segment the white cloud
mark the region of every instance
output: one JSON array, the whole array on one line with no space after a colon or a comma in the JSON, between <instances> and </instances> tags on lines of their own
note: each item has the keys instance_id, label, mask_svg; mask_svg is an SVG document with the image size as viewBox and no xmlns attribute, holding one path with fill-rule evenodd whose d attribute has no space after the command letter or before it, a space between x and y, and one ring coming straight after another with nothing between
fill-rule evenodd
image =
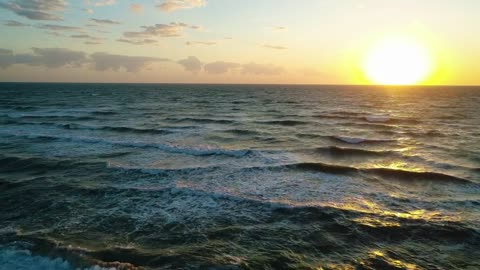
<instances>
[{"instance_id":1,"label":"white cloud","mask_svg":"<svg viewBox=\"0 0 480 270\"><path fill-rule=\"evenodd\" d=\"M93 14L94 12L92 9L88 8L84 8L81 10L89 14Z\"/></svg>"},{"instance_id":2,"label":"white cloud","mask_svg":"<svg viewBox=\"0 0 480 270\"><path fill-rule=\"evenodd\" d=\"M98 7L108 6L116 4L116 0L86 0L86 4Z\"/></svg>"},{"instance_id":3,"label":"white cloud","mask_svg":"<svg viewBox=\"0 0 480 270\"><path fill-rule=\"evenodd\" d=\"M170 12L181 9L188 9L205 6L208 2L205 0L166 0L162 3L157 5L157 9L158 8L162 11L166 12Z\"/></svg>"}]
</instances>

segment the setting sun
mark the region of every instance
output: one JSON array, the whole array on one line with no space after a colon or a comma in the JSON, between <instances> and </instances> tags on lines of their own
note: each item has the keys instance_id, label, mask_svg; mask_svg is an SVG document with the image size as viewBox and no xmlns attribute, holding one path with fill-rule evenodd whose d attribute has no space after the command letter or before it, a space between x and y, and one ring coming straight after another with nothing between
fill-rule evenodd
<instances>
[{"instance_id":1,"label":"setting sun","mask_svg":"<svg viewBox=\"0 0 480 270\"><path fill-rule=\"evenodd\" d=\"M432 71L432 60L428 51L422 44L414 40L406 38L393 38L384 40L373 46L366 56L363 63L363 70L366 76L369 81L376 84L395 85L403 85L416 84L422 82L429 76Z\"/></svg>"}]
</instances>

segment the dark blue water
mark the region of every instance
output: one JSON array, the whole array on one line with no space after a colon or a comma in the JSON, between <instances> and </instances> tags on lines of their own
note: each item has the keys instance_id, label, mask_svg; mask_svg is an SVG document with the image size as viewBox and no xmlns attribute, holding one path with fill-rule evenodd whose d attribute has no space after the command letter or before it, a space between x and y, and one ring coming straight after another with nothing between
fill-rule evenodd
<instances>
[{"instance_id":1,"label":"dark blue water","mask_svg":"<svg viewBox=\"0 0 480 270\"><path fill-rule=\"evenodd\" d=\"M468 87L289 86L64 84L24 84L0 83L0 269L382 269L480 269L480 88Z\"/></svg>"}]
</instances>

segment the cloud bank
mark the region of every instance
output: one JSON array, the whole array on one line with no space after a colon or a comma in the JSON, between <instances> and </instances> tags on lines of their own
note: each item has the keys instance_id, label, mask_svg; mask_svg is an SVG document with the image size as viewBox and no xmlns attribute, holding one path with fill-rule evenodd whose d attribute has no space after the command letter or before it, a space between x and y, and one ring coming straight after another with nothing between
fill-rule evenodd
<instances>
[{"instance_id":1,"label":"cloud bank","mask_svg":"<svg viewBox=\"0 0 480 270\"><path fill-rule=\"evenodd\" d=\"M240 66L240 64L231 62L220 61L216 61L216 62L209 63L204 66L205 71L210 74L221 74L226 73L233 69L234 69Z\"/></svg>"},{"instance_id":2,"label":"cloud bank","mask_svg":"<svg viewBox=\"0 0 480 270\"><path fill-rule=\"evenodd\" d=\"M72 67L79 67L86 64L91 66L98 71L105 71L109 70L118 71L124 70L128 72L138 72L145 68L151 63L158 62L169 61L169 59L152 57L119 55L99 52L88 55L84 52L71 50L64 48L32 48L32 53L18 54L15 55L13 51L0 48L0 68L7 68L15 64L20 64L32 66L41 66L49 68L57 68L69 66Z\"/></svg>"},{"instance_id":3,"label":"cloud bank","mask_svg":"<svg viewBox=\"0 0 480 270\"><path fill-rule=\"evenodd\" d=\"M157 62L169 61L168 59L162 58L149 57L137 56L130 56L120 55L105 53L99 52L101 53L95 53L90 56L92 60L95 70L100 71L104 71L108 70L119 71L123 68L128 72L137 72L143 69L147 66L152 63Z\"/></svg>"},{"instance_id":4,"label":"cloud bank","mask_svg":"<svg viewBox=\"0 0 480 270\"><path fill-rule=\"evenodd\" d=\"M0 68L7 68L13 65L18 64L33 66L41 66L49 68L72 67L79 67L87 65L97 71L115 71L138 72L147 68L153 63L162 62L172 62L182 66L187 71L197 73L202 71L212 75L218 75L230 72L235 72L246 75L264 75L269 76L283 74L285 71L283 67L270 64L261 64L252 62L244 64L224 61L216 61L205 64L196 57L192 56L176 61L165 58L121 55L102 52L97 52L89 55L81 51L76 51L64 48L32 48L32 53L16 54L11 50L0 48ZM79 35L72 38L87 39L92 38L87 35ZM87 41L94 43L94 40Z\"/></svg>"},{"instance_id":5,"label":"cloud bank","mask_svg":"<svg viewBox=\"0 0 480 270\"><path fill-rule=\"evenodd\" d=\"M33 54L19 54L15 55L15 64L22 64L34 66L44 66L50 68L57 68L65 66L79 66L86 62L87 58L85 53L80 51L76 51L68 49L62 48L32 48Z\"/></svg>"}]
</instances>

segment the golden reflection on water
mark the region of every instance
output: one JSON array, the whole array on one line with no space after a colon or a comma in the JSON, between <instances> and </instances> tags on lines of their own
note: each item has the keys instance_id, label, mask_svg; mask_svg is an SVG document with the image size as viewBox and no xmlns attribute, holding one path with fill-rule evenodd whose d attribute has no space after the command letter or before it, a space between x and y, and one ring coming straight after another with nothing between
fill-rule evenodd
<instances>
[{"instance_id":1,"label":"golden reflection on water","mask_svg":"<svg viewBox=\"0 0 480 270\"><path fill-rule=\"evenodd\" d=\"M379 218L367 217L361 217L353 219L356 222L363 225L376 228L377 227L400 227L400 223L392 221L383 220L377 219Z\"/></svg>"},{"instance_id":2,"label":"golden reflection on water","mask_svg":"<svg viewBox=\"0 0 480 270\"><path fill-rule=\"evenodd\" d=\"M383 207L375 202L364 199L353 198L350 202L343 204L335 204L333 207L345 210L353 211L368 214L373 214L373 216L355 218L354 221L360 224L372 227L385 227L400 226L400 222L389 220L388 218L394 217L398 218L415 220L436 221L459 221L461 217L455 217L446 215L438 211L429 211L425 209L419 209L403 212L392 211Z\"/></svg>"},{"instance_id":3,"label":"golden reflection on water","mask_svg":"<svg viewBox=\"0 0 480 270\"><path fill-rule=\"evenodd\" d=\"M390 265L398 269L402 269L413 270L419 269L416 265L409 263L404 262L400 260L393 259L384 254L382 251L378 250L373 250L369 252L369 257L372 258L380 259L386 262Z\"/></svg>"},{"instance_id":4,"label":"golden reflection on water","mask_svg":"<svg viewBox=\"0 0 480 270\"><path fill-rule=\"evenodd\" d=\"M413 167L412 164L409 164L405 162L396 160L398 161L392 161L384 162L373 164L374 169L375 168L388 169L395 170L399 170L415 172L422 172L425 170L424 169L416 167Z\"/></svg>"}]
</instances>

